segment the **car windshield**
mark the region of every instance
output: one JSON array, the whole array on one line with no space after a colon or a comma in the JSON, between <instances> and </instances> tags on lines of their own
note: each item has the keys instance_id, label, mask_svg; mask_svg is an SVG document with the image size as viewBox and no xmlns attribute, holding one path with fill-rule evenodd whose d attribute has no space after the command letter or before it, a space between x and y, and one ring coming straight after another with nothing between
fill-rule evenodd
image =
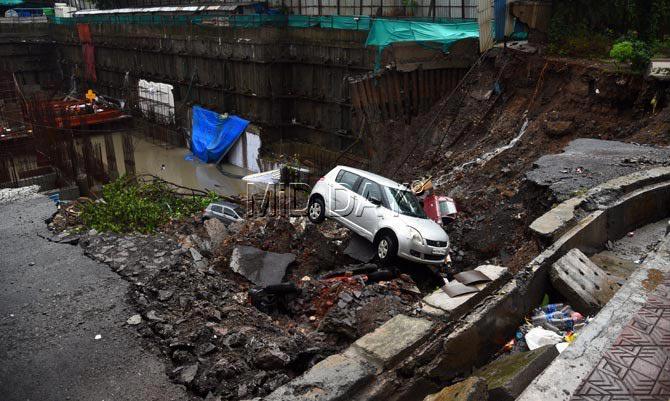
<instances>
[{"instance_id":1,"label":"car windshield","mask_svg":"<svg viewBox=\"0 0 670 401\"><path fill-rule=\"evenodd\" d=\"M426 218L424 211L417 198L412 192L388 187L384 187L385 192L390 204L390 209L401 214L411 216L411 217Z\"/></svg>"}]
</instances>

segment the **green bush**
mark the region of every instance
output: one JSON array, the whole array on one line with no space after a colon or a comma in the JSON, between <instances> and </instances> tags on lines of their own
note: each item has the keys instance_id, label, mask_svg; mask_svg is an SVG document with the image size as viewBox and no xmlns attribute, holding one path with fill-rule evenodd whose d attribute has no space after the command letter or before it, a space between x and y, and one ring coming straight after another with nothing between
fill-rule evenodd
<instances>
[{"instance_id":1,"label":"green bush","mask_svg":"<svg viewBox=\"0 0 670 401\"><path fill-rule=\"evenodd\" d=\"M101 200L89 203L84 206L81 217L84 224L99 231L151 233L171 219L177 219L189 216L200 212L210 203L217 199L217 195L212 193L205 196L195 196L181 195L174 192L166 182L158 180L147 182L139 182L133 178L124 176L111 183L104 186Z\"/></svg>"},{"instance_id":2,"label":"green bush","mask_svg":"<svg viewBox=\"0 0 670 401\"><path fill-rule=\"evenodd\" d=\"M641 71L645 69L652 55L652 51L649 45L639 40L624 40L613 45L612 49L610 52L610 57L614 58L618 63L630 62L631 66L634 71Z\"/></svg>"}]
</instances>

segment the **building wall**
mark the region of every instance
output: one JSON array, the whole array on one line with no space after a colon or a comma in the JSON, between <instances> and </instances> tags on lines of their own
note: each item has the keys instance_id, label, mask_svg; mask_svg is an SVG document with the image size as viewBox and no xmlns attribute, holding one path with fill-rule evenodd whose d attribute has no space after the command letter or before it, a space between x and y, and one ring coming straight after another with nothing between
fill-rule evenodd
<instances>
[{"instance_id":1,"label":"building wall","mask_svg":"<svg viewBox=\"0 0 670 401\"><path fill-rule=\"evenodd\" d=\"M94 89L97 93L128 100L136 96L139 79L172 85L176 120L181 128L188 130L188 111L194 103L221 113L237 114L260 127L262 144L290 142L311 144L337 151L347 148L359 135L361 119L354 115L351 99L351 77L363 77L374 69L376 50L365 46L367 31L335 29L274 27L238 28L196 25L168 26L160 25L108 24L89 24L95 53L96 82L85 82L82 48L76 26L50 24L44 37L36 37L33 44L12 47L5 69L27 75L45 72L63 84L62 91L68 91L71 74L79 78L79 92ZM465 68L477 58L477 47L469 44L454 46L449 54L419 46L398 46L384 52L381 65L409 65L419 69L423 61L440 64L440 68ZM32 57L32 47L42 52Z\"/></svg>"}]
</instances>

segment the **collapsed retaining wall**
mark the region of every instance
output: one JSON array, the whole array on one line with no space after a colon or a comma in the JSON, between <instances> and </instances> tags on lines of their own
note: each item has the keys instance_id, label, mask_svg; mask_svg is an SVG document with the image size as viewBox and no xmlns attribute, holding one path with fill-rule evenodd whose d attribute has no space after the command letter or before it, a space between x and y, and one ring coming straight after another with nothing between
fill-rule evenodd
<instances>
[{"instance_id":1,"label":"collapsed retaining wall","mask_svg":"<svg viewBox=\"0 0 670 401\"><path fill-rule=\"evenodd\" d=\"M353 346L342 354L330 357L315 366L304 375L275 391L265 400L301 400L317 398L321 400L421 400L424 396L438 391L455 378L468 376L474 367L482 365L509 340L524 317L539 303L549 284L548 268L571 249L576 248L589 254L602 249L607 241L618 239L630 231L670 215L670 168L658 168L615 179L593 189L578 203L587 209L576 209L576 214L583 217L562 224L563 234L508 282L477 304L467 314L455 321L448 314L441 318L428 316L416 317L398 316L356 342L359 346ZM384 350L385 358L371 357L369 352L359 352L360 344L371 343ZM547 213L563 213L560 208Z\"/></svg>"}]
</instances>

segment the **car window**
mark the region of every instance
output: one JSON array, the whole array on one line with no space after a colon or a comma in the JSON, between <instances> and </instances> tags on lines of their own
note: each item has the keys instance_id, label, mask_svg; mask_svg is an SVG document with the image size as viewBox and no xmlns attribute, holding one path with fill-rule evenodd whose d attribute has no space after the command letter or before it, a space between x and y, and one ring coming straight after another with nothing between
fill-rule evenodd
<instances>
[{"instance_id":1,"label":"car window","mask_svg":"<svg viewBox=\"0 0 670 401\"><path fill-rule=\"evenodd\" d=\"M336 178L336 182L340 183L340 184L348 189L353 190L355 184L359 177L359 176L355 174L345 170L342 170L338 175Z\"/></svg>"},{"instance_id":2,"label":"car window","mask_svg":"<svg viewBox=\"0 0 670 401\"><path fill-rule=\"evenodd\" d=\"M358 188L357 193L362 196L369 201L372 198L382 201L382 194L380 186L376 183L368 179L363 179L361 183Z\"/></svg>"},{"instance_id":3,"label":"car window","mask_svg":"<svg viewBox=\"0 0 670 401\"><path fill-rule=\"evenodd\" d=\"M228 208L224 208L224 215L232 217L237 218L236 214L234 213L232 209Z\"/></svg>"},{"instance_id":4,"label":"car window","mask_svg":"<svg viewBox=\"0 0 670 401\"><path fill-rule=\"evenodd\" d=\"M401 214L421 218L426 218L425 213L418 199L412 192L388 187L383 187L392 210Z\"/></svg>"},{"instance_id":5,"label":"car window","mask_svg":"<svg viewBox=\"0 0 670 401\"><path fill-rule=\"evenodd\" d=\"M216 205L212 205L211 209L213 212L220 213L222 212L222 206Z\"/></svg>"}]
</instances>

